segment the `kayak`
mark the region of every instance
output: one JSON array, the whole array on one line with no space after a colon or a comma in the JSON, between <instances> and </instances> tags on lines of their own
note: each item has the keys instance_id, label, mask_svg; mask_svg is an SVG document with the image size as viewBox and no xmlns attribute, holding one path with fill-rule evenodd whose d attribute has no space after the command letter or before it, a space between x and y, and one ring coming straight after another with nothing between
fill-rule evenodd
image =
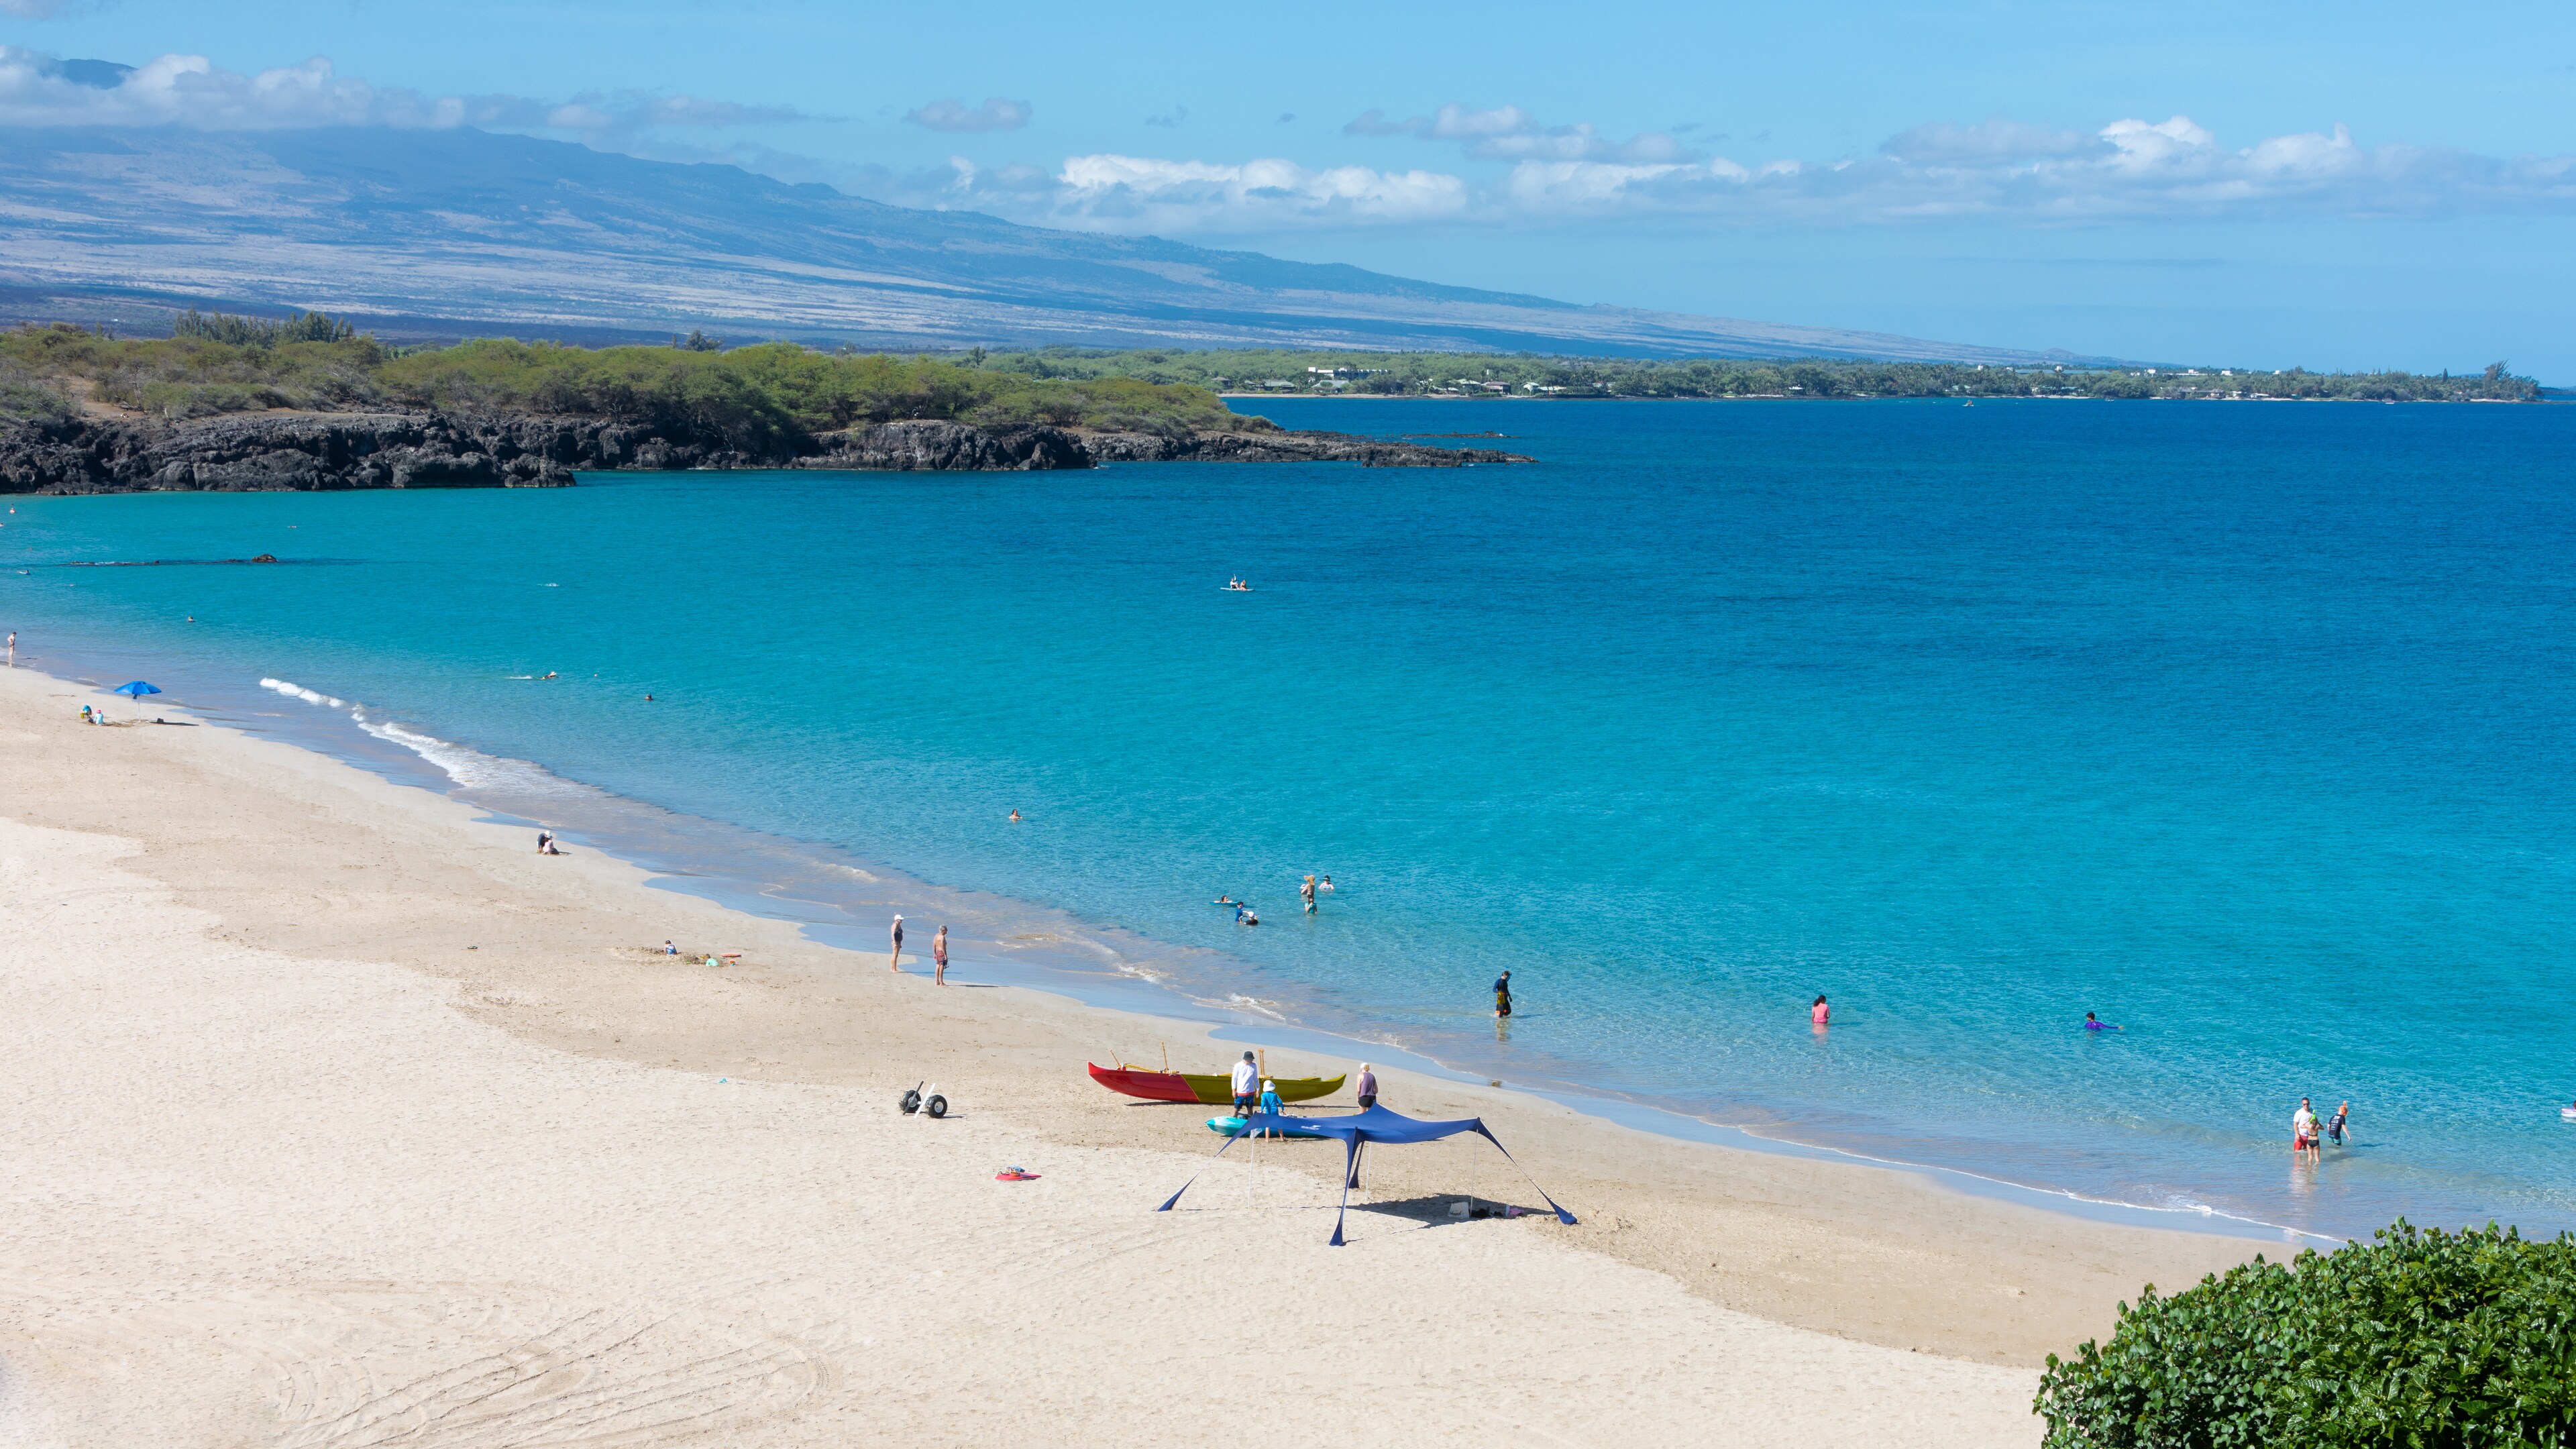
<instances>
[{"instance_id":1,"label":"kayak","mask_svg":"<svg viewBox=\"0 0 2576 1449\"><path fill-rule=\"evenodd\" d=\"M1232 1102L1231 1077L1225 1074L1197 1074L1164 1072L1125 1066L1110 1070L1086 1063L1090 1075L1104 1087L1121 1094L1152 1101L1222 1105ZM1328 1078L1272 1078L1282 1102L1299 1102L1325 1097L1340 1089L1346 1079L1343 1074Z\"/></svg>"},{"instance_id":2,"label":"kayak","mask_svg":"<svg viewBox=\"0 0 2576 1449\"><path fill-rule=\"evenodd\" d=\"M1229 1116L1207 1119L1207 1126L1211 1130L1230 1137L1240 1135L1244 1129L1244 1118ZM1304 1138L1322 1138L1330 1135L1310 1127L1289 1123L1273 1129L1276 1135Z\"/></svg>"}]
</instances>

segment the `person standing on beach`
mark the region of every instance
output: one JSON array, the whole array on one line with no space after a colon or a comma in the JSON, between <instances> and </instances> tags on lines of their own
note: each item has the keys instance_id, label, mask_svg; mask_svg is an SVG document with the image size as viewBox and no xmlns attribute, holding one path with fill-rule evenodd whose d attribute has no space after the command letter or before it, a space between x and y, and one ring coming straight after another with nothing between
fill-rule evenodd
<instances>
[{"instance_id":1,"label":"person standing on beach","mask_svg":"<svg viewBox=\"0 0 2576 1449\"><path fill-rule=\"evenodd\" d=\"M15 666L15 647L18 634L13 630L7 635L7 666L13 670Z\"/></svg>"},{"instance_id":2,"label":"person standing on beach","mask_svg":"<svg viewBox=\"0 0 2576 1449\"><path fill-rule=\"evenodd\" d=\"M1811 1021L1813 1026L1820 1029L1829 1026L1830 1008L1826 995L1820 993L1815 999L1811 1008Z\"/></svg>"},{"instance_id":3,"label":"person standing on beach","mask_svg":"<svg viewBox=\"0 0 2576 1449\"><path fill-rule=\"evenodd\" d=\"M1500 974L1493 987L1495 1002L1494 1016L1498 1019L1509 1018L1512 1014L1512 999L1510 985L1510 972L1506 970Z\"/></svg>"},{"instance_id":4,"label":"person standing on beach","mask_svg":"<svg viewBox=\"0 0 2576 1449\"><path fill-rule=\"evenodd\" d=\"M891 928L892 953L890 959L890 970L900 974L900 959L903 943L903 917L899 913L894 916Z\"/></svg>"},{"instance_id":5,"label":"person standing on beach","mask_svg":"<svg viewBox=\"0 0 2576 1449\"><path fill-rule=\"evenodd\" d=\"M947 948L948 927L943 923L938 929L934 937L933 947L934 967L934 983L944 986L944 974L948 963Z\"/></svg>"},{"instance_id":6,"label":"person standing on beach","mask_svg":"<svg viewBox=\"0 0 2576 1449\"><path fill-rule=\"evenodd\" d=\"M1234 1109L1237 1116L1248 1119L1255 1105L1260 1075L1253 1051L1247 1050L1232 1070L1231 1085Z\"/></svg>"},{"instance_id":7,"label":"person standing on beach","mask_svg":"<svg viewBox=\"0 0 2576 1449\"><path fill-rule=\"evenodd\" d=\"M1372 1108L1377 1104L1378 1082L1369 1063L1361 1063L1355 1085L1358 1103L1363 1110Z\"/></svg>"}]
</instances>

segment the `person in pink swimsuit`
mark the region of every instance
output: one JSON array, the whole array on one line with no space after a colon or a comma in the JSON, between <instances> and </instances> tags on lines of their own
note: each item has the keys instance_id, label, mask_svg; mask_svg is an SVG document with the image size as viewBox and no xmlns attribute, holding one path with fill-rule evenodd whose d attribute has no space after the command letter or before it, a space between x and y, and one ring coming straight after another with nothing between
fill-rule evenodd
<instances>
[{"instance_id":1,"label":"person in pink swimsuit","mask_svg":"<svg viewBox=\"0 0 2576 1449\"><path fill-rule=\"evenodd\" d=\"M1811 1011L1811 1021L1815 1027L1822 1028L1829 1025L1830 1010L1827 998L1824 994L1819 994L1815 999Z\"/></svg>"}]
</instances>

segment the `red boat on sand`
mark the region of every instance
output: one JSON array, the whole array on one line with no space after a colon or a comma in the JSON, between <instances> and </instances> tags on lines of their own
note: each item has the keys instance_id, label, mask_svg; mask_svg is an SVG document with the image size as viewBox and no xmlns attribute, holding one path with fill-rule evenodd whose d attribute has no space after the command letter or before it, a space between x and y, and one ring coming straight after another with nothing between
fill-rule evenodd
<instances>
[{"instance_id":1,"label":"red boat on sand","mask_svg":"<svg viewBox=\"0 0 2576 1449\"><path fill-rule=\"evenodd\" d=\"M1122 1065L1113 1069L1086 1063L1090 1077L1112 1091L1149 1101L1218 1105L1232 1103L1230 1075L1178 1073ZM1326 1078L1270 1078L1283 1102L1308 1101L1327 1096L1343 1087L1347 1075Z\"/></svg>"}]
</instances>

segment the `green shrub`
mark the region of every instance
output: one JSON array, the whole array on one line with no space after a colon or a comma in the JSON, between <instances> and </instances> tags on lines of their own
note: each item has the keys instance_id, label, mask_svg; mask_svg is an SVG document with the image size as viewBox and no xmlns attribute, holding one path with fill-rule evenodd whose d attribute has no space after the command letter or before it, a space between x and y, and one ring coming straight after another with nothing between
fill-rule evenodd
<instances>
[{"instance_id":1,"label":"green shrub","mask_svg":"<svg viewBox=\"0 0 2576 1449\"><path fill-rule=\"evenodd\" d=\"M2046 1449L2482 1449L2488 1446L2564 1446L2576 1442L2576 1236L2536 1242L2494 1227L2452 1235L2401 1222L2329 1255L2304 1251L2288 1266L2259 1259L2167 1299L2148 1289L2134 1307L2125 1304L2108 1346L2085 1343L2070 1363L2051 1355L2035 1408L2047 1421Z\"/></svg>"},{"instance_id":2,"label":"green shrub","mask_svg":"<svg viewBox=\"0 0 2576 1449\"><path fill-rule=\"evenodd\" d=\"M270 347L282 342L336 342L352 340L358 336L355 326L342 319L318 312L295 312L284 322L222 313L202 314L194 306L173 321L173 337L221 343L238 347Z\"/></svg>"}]
</instances>

